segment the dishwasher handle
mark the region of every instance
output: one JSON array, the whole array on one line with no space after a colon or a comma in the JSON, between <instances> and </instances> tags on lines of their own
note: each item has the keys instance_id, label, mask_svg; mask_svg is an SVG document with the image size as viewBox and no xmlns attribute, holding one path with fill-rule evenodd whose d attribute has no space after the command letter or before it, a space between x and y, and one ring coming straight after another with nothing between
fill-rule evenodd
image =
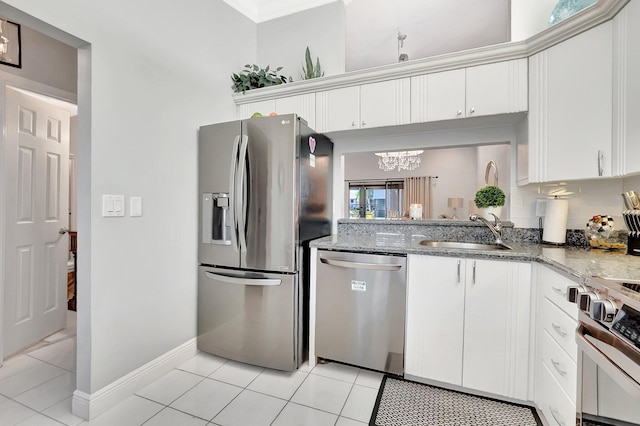
<instances>
[{"instance_id":1,"label":"dishwasher handle","mask_svg":"<svg viewBox=\"0 0 640 426\"><path fill-rule=\"evenodd\" d=\"M369 263L346 261L342 260L334 259L321 258L320 261L325 264L339 267L355 269L382 270L380 271L396 271L402 268L402 265L394 264L383 264Z\"/></svg>"}]
</instances>

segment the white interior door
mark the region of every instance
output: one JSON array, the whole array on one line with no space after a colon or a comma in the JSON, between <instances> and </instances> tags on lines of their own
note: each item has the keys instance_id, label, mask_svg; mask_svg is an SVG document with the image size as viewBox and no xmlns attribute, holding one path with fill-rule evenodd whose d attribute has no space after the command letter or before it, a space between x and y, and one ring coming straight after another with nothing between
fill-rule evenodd
<instances>
[{"instance_id":1,"label":"white interior door","mask_svg":"<svg viewBox=\"0 0 640 426\"><path fill-rule=\"evenodd\" d=\"M66 320L66 300L68 244L68 234L61 234L59 230L68 228L69 154L69 129L70 113L61 108L53 106L25 92L6 87L5 180L6 184L5 245L5 257L4 344L4 358L65 327Z\"/></svg>"}]
</instances>

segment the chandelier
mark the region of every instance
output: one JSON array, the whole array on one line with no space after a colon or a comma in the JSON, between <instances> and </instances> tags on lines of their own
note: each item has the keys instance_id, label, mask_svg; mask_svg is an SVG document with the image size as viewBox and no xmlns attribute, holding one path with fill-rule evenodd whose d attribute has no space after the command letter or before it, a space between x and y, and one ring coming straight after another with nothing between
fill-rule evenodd
<instances>
[{"instance_id":1,"label":"chandelier","mask_svg":"<svg viewBox=\"0 0 640 426\"><path fill-rule=\"evenodd\" d=\"M378 163L380 169L386 172L391 171L397 168L397 170L407 170L411 171L419 167L421 160L420 154L423 153L423 150L415 150L413 151L405 151L393 152L375 153L375 155L379 156Z\"/></svg>"}]
</instances>

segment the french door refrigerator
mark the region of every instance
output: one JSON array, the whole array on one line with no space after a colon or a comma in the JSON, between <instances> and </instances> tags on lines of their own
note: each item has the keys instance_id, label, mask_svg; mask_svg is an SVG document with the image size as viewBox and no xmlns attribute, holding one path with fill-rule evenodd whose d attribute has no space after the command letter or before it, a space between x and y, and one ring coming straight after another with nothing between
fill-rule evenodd
<instances>
[{"instance_id":1,"label":"french door refrigerator","mask_svg":"<svg viewBox=\"0 0 640 426\"><path fill-rule=\"evenodd\" d=\"M204 126L199 129L199 207L198 350L242 362L291 372L298 368L306 358L308 349L308 287L309 241L331 233L333 143L325 136L314 132L296 114L257 118Z\"/></svg>"}]
</instances>

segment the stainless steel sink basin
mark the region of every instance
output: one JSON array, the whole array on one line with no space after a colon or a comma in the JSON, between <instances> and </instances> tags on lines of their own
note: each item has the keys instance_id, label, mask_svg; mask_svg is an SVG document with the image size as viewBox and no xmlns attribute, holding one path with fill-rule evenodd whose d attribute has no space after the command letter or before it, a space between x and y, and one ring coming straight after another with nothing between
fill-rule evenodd
<instances>
[{"instance_id":1,"label":"stainless steel sink basin","mask_svg":"<svg viewBox=\"0 0 640 426\"><path fill-rule=\"evenodd\" d=\"M436 241L422 240L419 244L426 246L437 248L461 249L476 250L511 250L512 248L506 245L502 244L483 244L479 243L457 242L444 242Z\"/></svg>"}]
</instances>

